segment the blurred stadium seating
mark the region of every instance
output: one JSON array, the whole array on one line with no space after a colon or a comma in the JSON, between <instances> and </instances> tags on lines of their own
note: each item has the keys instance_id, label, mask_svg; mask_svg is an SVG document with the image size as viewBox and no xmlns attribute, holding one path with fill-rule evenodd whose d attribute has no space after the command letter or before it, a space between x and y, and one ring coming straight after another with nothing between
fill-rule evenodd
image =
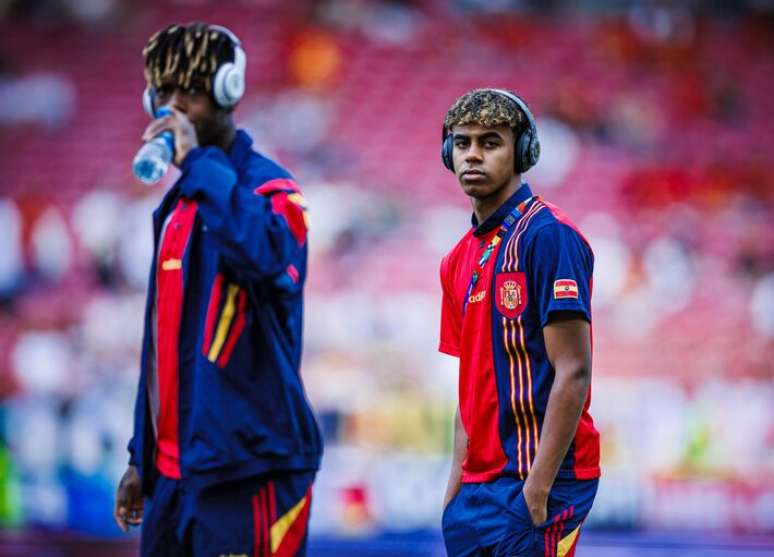
<instances>
[{"instance_id":1,"label":"blurred stadium seating","mask_svg":"<svg viewBox=\"0 0 774 557\"><path fill-rule=\"evenodd\" d=\"M536 114L544 158L526 177L536 190L563 207L587 234L596 252L594 398L592 413L602 434L604 478L589 528L774 536L774 72L774 11L770 2L664 2L368 1L203 1L40 0L0 2L0 523L9 531L62 531L108 539L119 534L111 519L113 489L125 465L139 355L141 316L151 246L149 214L165 188L145 188L132 178L129 165L147 120L141 108L141 49L148 35L170 21L202 19L230 26L241 38L248 54L248 91L236 117L253 134L260 149L286 163L300 180L311 205L312 231L303 374L327 439L325 462L316 487L313 533L320 538L376 540L372 555L397 554L380 535L437 530L448 465L456 387L455 362L435 352L439 307L438 262L469 224L469 207L438 157L442 117L457 95L477 86L507 87L525 96ZM427 554L439 554L433 536Z\"/></svg>"}]
</instances>

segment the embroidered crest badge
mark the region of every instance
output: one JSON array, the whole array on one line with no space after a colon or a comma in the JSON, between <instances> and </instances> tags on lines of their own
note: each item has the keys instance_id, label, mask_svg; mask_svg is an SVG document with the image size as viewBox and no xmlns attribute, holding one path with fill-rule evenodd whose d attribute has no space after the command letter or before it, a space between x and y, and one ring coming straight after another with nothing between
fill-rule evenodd
<instances>
[{"instance_id":1,"label":"embroidered crest badge","mask_svg":"<svg viewBox=\"0 0 774 557\"><path fill-rule=\"evenodd\" d=\"M511 319L516 317L522 313L527 304L527 299L526 278L524 273L518 272L516 273L501 273L496 275L496 303L498 311L504 316Z\"/></svg>"},{"instance_id":2,"label":"embroidered crest badge","mask_svg":"<svg viewBox=\"0 0 774 557\"><path fill-rule=\"evenodd\" d=\"M521 286L515 281L510 280L504 282L501 290L502 304L506 309L512 311L520 304L521 298Z\"/></svg>"}]
</instances>

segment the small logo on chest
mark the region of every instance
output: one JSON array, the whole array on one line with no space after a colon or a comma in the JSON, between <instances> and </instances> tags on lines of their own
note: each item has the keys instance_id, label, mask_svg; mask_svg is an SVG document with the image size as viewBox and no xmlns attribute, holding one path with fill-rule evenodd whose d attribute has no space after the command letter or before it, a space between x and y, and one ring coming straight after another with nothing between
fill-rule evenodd
<instances>
[{"instance_id":1,"label":"small logo on chest","mask_svg":"<svg viewBox=\"0 0 774 557\"><path fill-rule=\"evenodd\" d=\"M487 292L488 291L484 290L477 293L470 296L469 295L468 303L470 304L477 303L483 301L486 297Z\"/></svg>"},{"instance_id":2,"label":"small logo on chest","mask_svg":"<svg viewBox=\"0 0 774 557\"><path fill-rule=\"evenodd\" d=\"M162 261L162 270L165 271L179 270L182 269L182 261L179 259L173 258Z\"/></svg>"}]
</instances>

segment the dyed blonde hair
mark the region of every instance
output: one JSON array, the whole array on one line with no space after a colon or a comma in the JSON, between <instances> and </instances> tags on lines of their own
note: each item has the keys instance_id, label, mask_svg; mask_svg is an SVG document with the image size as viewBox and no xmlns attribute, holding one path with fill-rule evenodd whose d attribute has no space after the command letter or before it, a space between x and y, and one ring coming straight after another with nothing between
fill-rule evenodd
<instances>
[{"instance_id":1,"label":"dyed blonde hair","mask_svg":"<svg viewBox=\"0 0 774 557\"><path fill-rule=\"evenodd\" d=\"M157 88L170 81L186 89L193 85L202 87L211 95L213 76L221 64L234 61L234 47L229 36L216 29L211 29L206 23L196 22L185 25L172 24L154 34L148 41L142 52L145 60L144 72L146 83L150 86Z\"/></svg>"},{"instance_id":2,"label":"dyed blonde hair","mask_svg":"<svg viewBox=\"0 0 774 557\"><path fill-rule=\"evenodd\" d=\"M503 95L490 89L475 89L464 94L457 99L447 112L444 122L444 127L447 131L453 126L473 123L488 128L492 128L500 126L507 126L513 129L517 137L529 127L527 119L514 102Z\"/></svg>"}]
</instances>

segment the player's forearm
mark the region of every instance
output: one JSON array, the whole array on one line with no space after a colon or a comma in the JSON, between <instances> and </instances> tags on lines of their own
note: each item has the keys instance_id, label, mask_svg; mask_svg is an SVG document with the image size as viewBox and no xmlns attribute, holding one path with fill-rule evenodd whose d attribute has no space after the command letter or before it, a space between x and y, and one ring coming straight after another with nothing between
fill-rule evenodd
<instances>
[{"instance_id":1,"label":"player's forearm","mask_svg":"<svg viewBox=\"0 0 774 557\"><path fill-rule=\"evenodd\" d=\"M561 464L576 432L578 424L589 389L591 376L590 366L583 363L573 363L564 368L556 369L555 380L550 394L539 443L538 451L529 474L529 481L533 487L547 494L553 484Z\"/></svg>"},{"instance_id":2,"label":"player's forearm","mask_svg":"<svg viewBox=\"0 0 774 557\"><path fill-rule=\"evenodd\" d=\"M467 454L468 437L461 420L459 406L455 415L454 436L454 446L452 456L452 462L449 480L447 486L445 497L444 506L455 496L461 486L462 468L462 464Z\"/></svg>"},{"instance_id":3,"label":"player's forearm","mask_svg":"<svg viewBox=\"0 0 774 557\"><path fill-rule=\"evenodd\" d=\"M239 187L237 175L222 150L216 147L194 149L181 168L184 174L181 184L183 194L198 201L198 212L207 228L210 237L230 265L259 279L280 274L286 270L289 264L296 263L302 252L301 246L289 227L285 217L274 212L270 199L250 188Z\"/></svg>"}]
</instances>

